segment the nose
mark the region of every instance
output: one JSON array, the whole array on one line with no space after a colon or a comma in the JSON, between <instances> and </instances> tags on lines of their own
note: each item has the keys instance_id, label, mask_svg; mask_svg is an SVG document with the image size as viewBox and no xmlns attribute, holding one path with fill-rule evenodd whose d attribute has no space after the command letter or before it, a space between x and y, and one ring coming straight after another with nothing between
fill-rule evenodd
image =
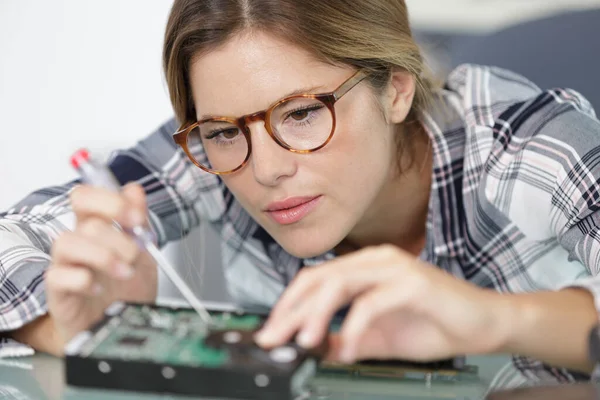
<instances>
[{"instance_id":1,"label":"nose","mask_svg":"<svg viewBox=\"0 0 600 400\"><path fill-rule=\"evenodd\" d=\"M279 145L271 138L262 121L257 121L247 125L251 132L250 137L252 148L252 152L250 160L254 176L256 181L265 186L273 187L280 183L281 180L294 175L297 170L297 166L294 153L290 152Z\"/></svg>"}]
</instances>

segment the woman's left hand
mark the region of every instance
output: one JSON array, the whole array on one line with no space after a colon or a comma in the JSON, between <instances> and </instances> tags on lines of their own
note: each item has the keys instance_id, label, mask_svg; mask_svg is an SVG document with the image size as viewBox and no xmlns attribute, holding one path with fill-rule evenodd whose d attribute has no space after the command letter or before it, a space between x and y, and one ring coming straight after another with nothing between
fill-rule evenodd
<instances>
[{"instance_id":1,"label":"woman's left hand","mask_svg":"<svg viewBox=\"0 0 600 400\"><path fill-rule=\"evenodd\" d=\"M339 309L352 302L351 308L339 333L331 336L329 359L349 363L362 359L379 359L392 358L417 361L438 360L458 355L493 352L499 349L510 328L510 311L502 295L493 291L479 288L455 277L436 267L417 260L414 256L394 246L384 245L361 250L315 267L303 269L284 293L272 312L264 328L257 334L256 341L265 347L281 345L298 334L296 339L300 345L309 348L317 346L328 334L330 321Z\"/></svg>"}]
</instances>

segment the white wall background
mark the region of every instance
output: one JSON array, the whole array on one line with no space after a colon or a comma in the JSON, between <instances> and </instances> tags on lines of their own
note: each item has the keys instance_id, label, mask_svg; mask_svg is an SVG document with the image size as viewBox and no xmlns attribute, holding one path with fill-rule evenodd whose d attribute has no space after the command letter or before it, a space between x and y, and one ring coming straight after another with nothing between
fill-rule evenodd
<instances>
[{"instance_id":1,"label":"white wall background","mask_svg":"<svg viewBox=\"0 0 600 400\"><path fill-rule=\"evenodd\" d=\"M0 209L6 208L35 188L68 180L75 176L69 164L69 156L78 147L87 146L98 152L130 145L168 118L171 112L165 85L161 73L161 49L163 32L171 1L124 0L0 0L0 180Z\"/></svg>"}]
</instances>

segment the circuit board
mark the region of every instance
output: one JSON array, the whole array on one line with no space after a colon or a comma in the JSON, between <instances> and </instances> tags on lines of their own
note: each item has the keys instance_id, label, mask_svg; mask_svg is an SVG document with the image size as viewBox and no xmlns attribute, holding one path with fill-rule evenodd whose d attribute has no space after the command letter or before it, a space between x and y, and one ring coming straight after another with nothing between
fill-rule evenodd
<instances>
[{"instance_id":1,"label":"circuit board","mask_svg":"<svg viewBox=\"0 0 600 400\"><path fill-rule=\"evenodd\" d=\"M226 350L207 345L204 340L209 333L205 323L196 318L196 314L191 310L167 311L144 306L140 307L128 307L124 309L119 318L113 318L107 326L111 333L104 338L102 332L98 336L96 341L90 341L81 351L88 354L91 349L96 357L109 358L125 358L129 360L143 360L175 365L204 366L220 366L230 361L230 356ZM233 315L229 313L212 314L216 326L231 332L230 336L235 335L238 330L251 331L256 329L260 324L259 317L251 315ZM165 340L165 334L170 336Z\"/></svg>"},{"instance_id":2,"label":"circuit board","mask_svg":"<svg viewBox=\"0 0 600 400\"><path fill-rule=\"evenodd\" d=\"M402 378L423 380L438 379L452 379L456 378L467 379L473 378L477 375L478 369L474 366L466 365L466 357L456 357L437 361L429 362L412 362L404 360L389 359L385 360L365 360L351 364L344 364L326 360L320 364L320 371L326 374L337 373L348 374L355 376L387 378L395 379ZM333 320L330 326L330 332L338 332L342 324L342 320L338 318Z\"/></svg>"},{"instance_id":3,"label":"circuit board","mask_svg":"<svg viewBox=\"0 0 600 400\"><path fill-rule=\"evenodd\" d=\"M305 350L293 343L270 350L261 349L254 343L253 334L263 323L264 318L258 315L211 311L212 323L209 327L191 310L132 304L115 303L107 312L103 321L89 331L80 333L66 347L66 374L67 384L75 386L154 392L225 398L250 399L292 399L302 393L306 382L315 375L317 363L326 349Z\"/></svg>"},{"instance_id":4,"label":"circuit board","mask_svg":"<svg viewBox=\"0 0 600 400\"><path fill-rule=\"evenodd\" d=\"M320 362L327 350L326 342L318 349L306 350L293 343L270 350L262 349L254 343L253 334L264 322L267 316L239 311L210 311L213 323L210 327L192 309L186 308L117 303L106 310L106 317L93 328L76 336L66 347L66 384L82 387L126 390L238 399L293 399L307 392L306 387L315 374L346 374L393 379L419 376L425 379L475 375L478 371L464 364L464 358L457 358L431 363L413 363L397 360L365 361L350 365ZM330 331L339 330L340 322L335 320Z\"/></svg>"}]
</instances>

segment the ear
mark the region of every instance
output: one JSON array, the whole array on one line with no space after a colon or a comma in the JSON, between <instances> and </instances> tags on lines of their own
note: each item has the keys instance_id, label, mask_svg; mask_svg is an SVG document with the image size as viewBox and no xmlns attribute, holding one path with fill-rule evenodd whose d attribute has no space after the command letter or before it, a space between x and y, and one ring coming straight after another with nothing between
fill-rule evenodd
<instances>
[{"instance_id":1,"label":"ear","mask_svg":"<svg viewBox=\"0 0 600 400\"><path fill-rule=\"evenodd\" d=\"M411 110L416 88L415 77L406 71L397 70L393 71L385 93L386 115L388 123L396 124L401 123L405 120Z\"/></svg>"}]
</instances>

